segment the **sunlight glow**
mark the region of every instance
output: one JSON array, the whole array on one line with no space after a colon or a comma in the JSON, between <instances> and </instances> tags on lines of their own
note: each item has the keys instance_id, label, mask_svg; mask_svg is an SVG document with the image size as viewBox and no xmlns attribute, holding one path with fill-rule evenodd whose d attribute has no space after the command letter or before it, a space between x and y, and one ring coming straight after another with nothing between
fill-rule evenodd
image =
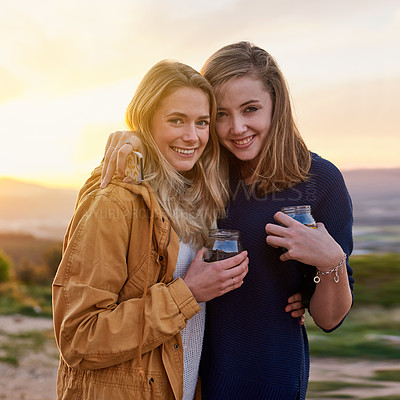
<instances>
[{"instance_id":1,"label":"sunlight glow","mask_svg":"<svg viewBox=\"0 0 400 400\"><path fill-rule=\"evenodd\" d=\"M101 160L108 135L115 130L124 129L124 112L140 79L153 64L164 58L178 59L199 69L208 56L223 45L239 40L249 40L271 52L277 59L288 81L300 130L312 150L333 161L339 168L392 167L400 166L398 151L400 147L398 101L400 81L400 8L392 0L384 0L377 3L371 0L333 3L325 7L318 2L292 3L290 10L283 4L271 1L259 2L257 14L243 0L197 3L190 7L182 0L174 0L169 3L153 0L145 3L127 0L88 0L82 3L40 0L16 0L3 4L0 19L1 50L0 73L2 88L0 95L0 175L53 185L79 187L88 174Z\"/></svg>"}]
</instances>

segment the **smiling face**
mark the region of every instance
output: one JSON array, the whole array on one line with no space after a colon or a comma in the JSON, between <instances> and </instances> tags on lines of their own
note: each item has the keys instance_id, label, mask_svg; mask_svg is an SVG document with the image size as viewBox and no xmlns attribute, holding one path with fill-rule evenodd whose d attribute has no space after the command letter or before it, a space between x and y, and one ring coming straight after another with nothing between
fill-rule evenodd
<instances>
[{"instance_id":1,"label":"smiling face","mask_svg":"<svg viewBox=\"0 0 400 400\"><path fill-rule=\"evenodd\" d=\"M151 130L154 139L160 151L166 159L176 171L182 172L191 170L202 154L207 144L209 136L210 112L210 106L208 97L201 89L185 87L176 90L163 99L153 115Z\"/></svg>"},{"instance_id":2,"label":"smiling face","mask_svg":"<svg viewBox=\"0 0 400 400\"><path fill-rule=\"evenodd\" d=\"M231 80L217 88L216 92L217 108L218 106L216 126L217 133L221 144L237 157L240 161L249 161L253 168L257 163L258 157L268 134L271 123L273 106L270 94L266 90L260 80L250 75L246 75L241 77Z\"/></svg>"}]
</instances>

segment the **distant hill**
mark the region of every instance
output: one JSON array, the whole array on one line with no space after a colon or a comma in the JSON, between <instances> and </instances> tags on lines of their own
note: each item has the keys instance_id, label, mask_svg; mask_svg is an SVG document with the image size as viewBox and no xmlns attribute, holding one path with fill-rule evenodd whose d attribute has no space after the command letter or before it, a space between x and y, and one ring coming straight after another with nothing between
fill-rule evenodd
<instances>
[{"instance_id":1,"label":"distant hill","mask_svg":"<svg viewBox=\"0 0 400 400\"><path fill-rule=\"evenodd\" d=\"M369 199L386 199L390 197L396 197L400 200L400 168L394 168L392 169L363 169L342 171L345 180L351 194L357 201L364 198Z\"/></svg>"},{"instance_id":2,"label":"distant hill","mask_svg":"<svg viewBox=\"0 0 400 400\"><path fill-rule=\"evenodd\" d=\"M78 191L67 189L57 189L6 178L0 178L0 232L16 232L29 233L41 238L53 238L57 240L62 238L70 218L71 218ZM400 225L400 168L394 169L365 169L342 171L353 201L356 226Z\"/></svg>"},{"instance_id":3,"label":"distant hill","mask_svg":"<svg viewBox=\"0 0 400 400\"><path fill-rule=\"evenodd\" d=\"M29 233L39 237L55 238L57 240L63 237L68 222L72 214L77 195L77 190L51 188L39 185L6 178L0 178L0 232L18 232Z\"/></svg>"},{"instance_id":4,"label":"distant hill","mask_svg":"<svg viewBox=\"0 0 400 400\"><path fill-rule=\"evenodd\" d=\"M343 175L353 201L355 220L357 225L374 225L378 224L391 225L400 225L400 167L393 169L366 169L343 171Z\"/></svg>"}]
</instances>

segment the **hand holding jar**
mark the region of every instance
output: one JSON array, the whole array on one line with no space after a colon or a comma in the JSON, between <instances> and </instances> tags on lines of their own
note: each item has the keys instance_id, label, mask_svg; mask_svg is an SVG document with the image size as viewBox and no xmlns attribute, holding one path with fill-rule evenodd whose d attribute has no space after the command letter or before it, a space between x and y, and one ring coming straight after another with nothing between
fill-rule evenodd
<instances>
[{"instance_id":1,"label":"hand holding jar","mask_svg":"<svg viewBox=\"0 0 400 400\"><path fill-rule=\"evenodd\" d=\"M239 240L239 236L230 234L226 235L226 231L215 230L210 232L210 237L207 243L207 248L203 248L199 250L189 268L184 278L183 278L195 298L198 302L207 301L238 288L243 284L243 280L247 273L249 260L247 256L247 251L242 251Z\"/></svg>"},{"instance_id":2,"label":"hand holding jar","mask_svg":"<svg viewBox=\"0 0 400 400\"><path fill-rule=\"evenodd\" d=\"M323 223L316 223L311 215L309 206L302 206L301 212L296 215L296 210L292 210L283 209L289 214L279 211L274 215L274 219L279 224L268 223L265 228L267 235L266 242L270 245L277 248L280 247L287 249L280 257L281 261L296 260L306 264L315 266L322 271L329 270L340 262L343 256L343 251L340 246L327 231Z\"/></svg>"}]
</instances>

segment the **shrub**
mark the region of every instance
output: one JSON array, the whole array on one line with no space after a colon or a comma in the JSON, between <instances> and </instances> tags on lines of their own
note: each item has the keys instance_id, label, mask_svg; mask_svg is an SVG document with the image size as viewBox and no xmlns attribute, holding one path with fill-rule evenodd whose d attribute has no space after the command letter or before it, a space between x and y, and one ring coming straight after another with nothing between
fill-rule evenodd
<instances>
[{"instance_id":1,"label":"shrub","mask_svg":"<svg viewBox=\"0 0 400 400\"><path fill-rule=\"evenodd\" d=\"M12 265L12 261L11 260L4 252L0 250L0 282L6 282L10 280L10 274Z\"/></svg>"},{"instance_id":2,"label":"shrub","mask_svg":"<svg viewBox=\"0 0 400 400\"><path fill-rule=\"evenodd\" d=\"M62 248L61 244L56 244L54 245L49 247L45 249L42 255L43 260L45 264L47 270L47 274L48 282L52 282L53 279L56 273L58 267L61 261L62 255Z\"/></svg>"}]
</instances>

